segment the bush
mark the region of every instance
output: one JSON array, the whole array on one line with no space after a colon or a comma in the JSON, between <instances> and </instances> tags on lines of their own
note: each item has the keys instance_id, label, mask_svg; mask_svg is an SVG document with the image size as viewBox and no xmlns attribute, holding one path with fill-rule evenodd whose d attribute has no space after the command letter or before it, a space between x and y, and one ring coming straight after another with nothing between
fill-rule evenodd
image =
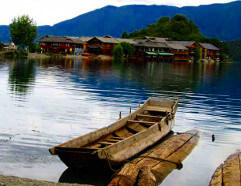
<instances>
[{"instance_id":1,"label":"bush","mask_svg":"<svg viewBox=\"0 0 241 186\"><path fill-rule=\"evenodd\" d=\"M21 50L18 52L18 56L16 56L20 58L24 58L28 57L28 52L25 50Z\"/></svg>"},{"instance_id":2,"label":"bush","mask_svg":"<svg viewBox=\"0 0 241 186\"><path fill-rule=\"evenodd\" d=\"M16 50L8 50L10 51L5 51L4 53L4 57L7 58L16 58L18 55L18 51Z\"/></svg>"}]
</instances>

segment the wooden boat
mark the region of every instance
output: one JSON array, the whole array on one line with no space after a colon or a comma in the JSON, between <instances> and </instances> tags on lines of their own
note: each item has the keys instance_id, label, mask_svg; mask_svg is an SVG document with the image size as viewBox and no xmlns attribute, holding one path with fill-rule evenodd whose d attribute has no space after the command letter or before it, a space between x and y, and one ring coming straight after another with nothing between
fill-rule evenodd
<instances>
[{"instance_id":1,"label":"wooden boat","mask_svg":"<svg viewBox=\"0 0 241 186\"><path fill-rule=\"evenodd\" d=\"M109 126L71 140L65 143L56 146L50 149L49 150L52 155L58 155L63 162L69 167L80 167L84 165L100 165L100 163L107 163L112 165L119 164L137 154L158 141L170 132L174 124L175 115L177 108L178 100L172 100L157 98L149 98L139 109Z\"/></svg>"},{"instance_id":2,"label":"wooden boat","mask_svg":"<svg viewBox=\"0 0 241 186\"><path fill-rule=\"evenodd\" d=\"M168 138L153 147L144 153L140 155L131 161L126 163L118 173L117 173L109 184L109 186L116 186L135 185L139 186L143 185L143 186L147 185L149 186L153 185L158 185L175 169L182 169L182 162L192 151L198 142L200 137L199 136L199 131L195 130L191 130L186 132L177 134L172 136L168 136Z\"/></svg>"},{"instance_id":3,"label":"wooden boat","mask_svg":"<svg viewBox=\"0 0 241 186\"><path fill-rule=\"evenodd\" d=\"M237 152L237 153L230 155L227 159L224 164L222 164L218 167L213 175L211 180L209 184L209 186L221 186L225 185L240 186L241 184L241 152Z\"/></svg>"}]
</instances>

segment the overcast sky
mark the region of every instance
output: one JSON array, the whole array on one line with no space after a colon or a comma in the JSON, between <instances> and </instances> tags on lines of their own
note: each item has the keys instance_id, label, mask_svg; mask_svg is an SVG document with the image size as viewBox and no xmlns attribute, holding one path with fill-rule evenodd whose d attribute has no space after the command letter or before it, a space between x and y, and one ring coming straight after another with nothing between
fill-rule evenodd
<instances>
[{"instance_id":1,"label":"overcast sky","mask_svg":"<svg viewBox=\"0 0 241 186\"><path fill-rule=\"evenodd\" d=\"M95 9L100 8L107 5L112 5L119 6L131 4L145 4L149 5L153 4L162 5L171 5L180 7L185 6L196 6L204 4L220 3L224 3L233 1L235 0L1 0L0 13L0 25L8 25L14 17L25 14L29 15L32 18L37 22L37 25L52 25L61 21L72 18L79 15Z\"/></svg>"}]
</instances>

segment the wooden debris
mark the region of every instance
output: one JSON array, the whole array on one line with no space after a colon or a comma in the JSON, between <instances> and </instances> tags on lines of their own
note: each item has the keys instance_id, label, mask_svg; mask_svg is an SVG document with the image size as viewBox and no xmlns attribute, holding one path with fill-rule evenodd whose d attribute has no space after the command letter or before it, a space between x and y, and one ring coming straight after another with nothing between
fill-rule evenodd
<instances>
[{"instance_id":1,"label":"wooden debris","mask_svg":"<svg viewBox=\"0 0 241 186\"><path fill-rule=\"evenodd\" d=\"M225 163L220 165L216 170L212 177L211 182L210 180L209 186L221 186L225 185L240 186L241 184L241 154L240 152L229 156L225 162Z\"/></svg>"},{"instance_id":2,"label":"wooden debris","mask_svg":"<svg viewBox=\"0 0 241 186\"><path fill-rule=\"evenodd\" d=\"M154 147L130 162L124 165L120 172L114 178L109 185L114 186L120 186L125 185L123 181L123 177L128 178L129 182L128 183L132 185L137 184L138 185L144 184L144 182L148 182L152 183L155 179L155 183L161 183L165 178L173 169L178 168L182 165L181 163L191 152L197 143L199 139L199 131L194 130L179 134L173 136ZM141 173L140 170L144 170ZM139 178L137 178L139 172ZM152 175L154 175L154 179ZM147 171L150 170L150 172ZM146 172L146 174L143 173Z\"/></svg>"}]
</instances>

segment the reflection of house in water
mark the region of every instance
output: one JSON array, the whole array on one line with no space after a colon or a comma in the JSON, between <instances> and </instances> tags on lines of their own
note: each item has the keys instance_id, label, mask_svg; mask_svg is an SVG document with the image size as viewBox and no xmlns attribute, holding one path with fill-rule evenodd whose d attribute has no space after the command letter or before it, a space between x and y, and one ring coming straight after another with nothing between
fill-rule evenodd
<instances>
[{"instance_id":1,"label":"reflection of house in water","mask_svg":"<svg viewBox=\"0 0 241 186\"><path fill-rule=\"evenodd\" d=\"M78 37L71 37L63 36L65 37L50 36L46 36L40 39L39 38L39 43L42 52L47 53L45 52L60 54L80 54L84 52L83 47L85 43Z\"/></svg>"}]
</instances>

